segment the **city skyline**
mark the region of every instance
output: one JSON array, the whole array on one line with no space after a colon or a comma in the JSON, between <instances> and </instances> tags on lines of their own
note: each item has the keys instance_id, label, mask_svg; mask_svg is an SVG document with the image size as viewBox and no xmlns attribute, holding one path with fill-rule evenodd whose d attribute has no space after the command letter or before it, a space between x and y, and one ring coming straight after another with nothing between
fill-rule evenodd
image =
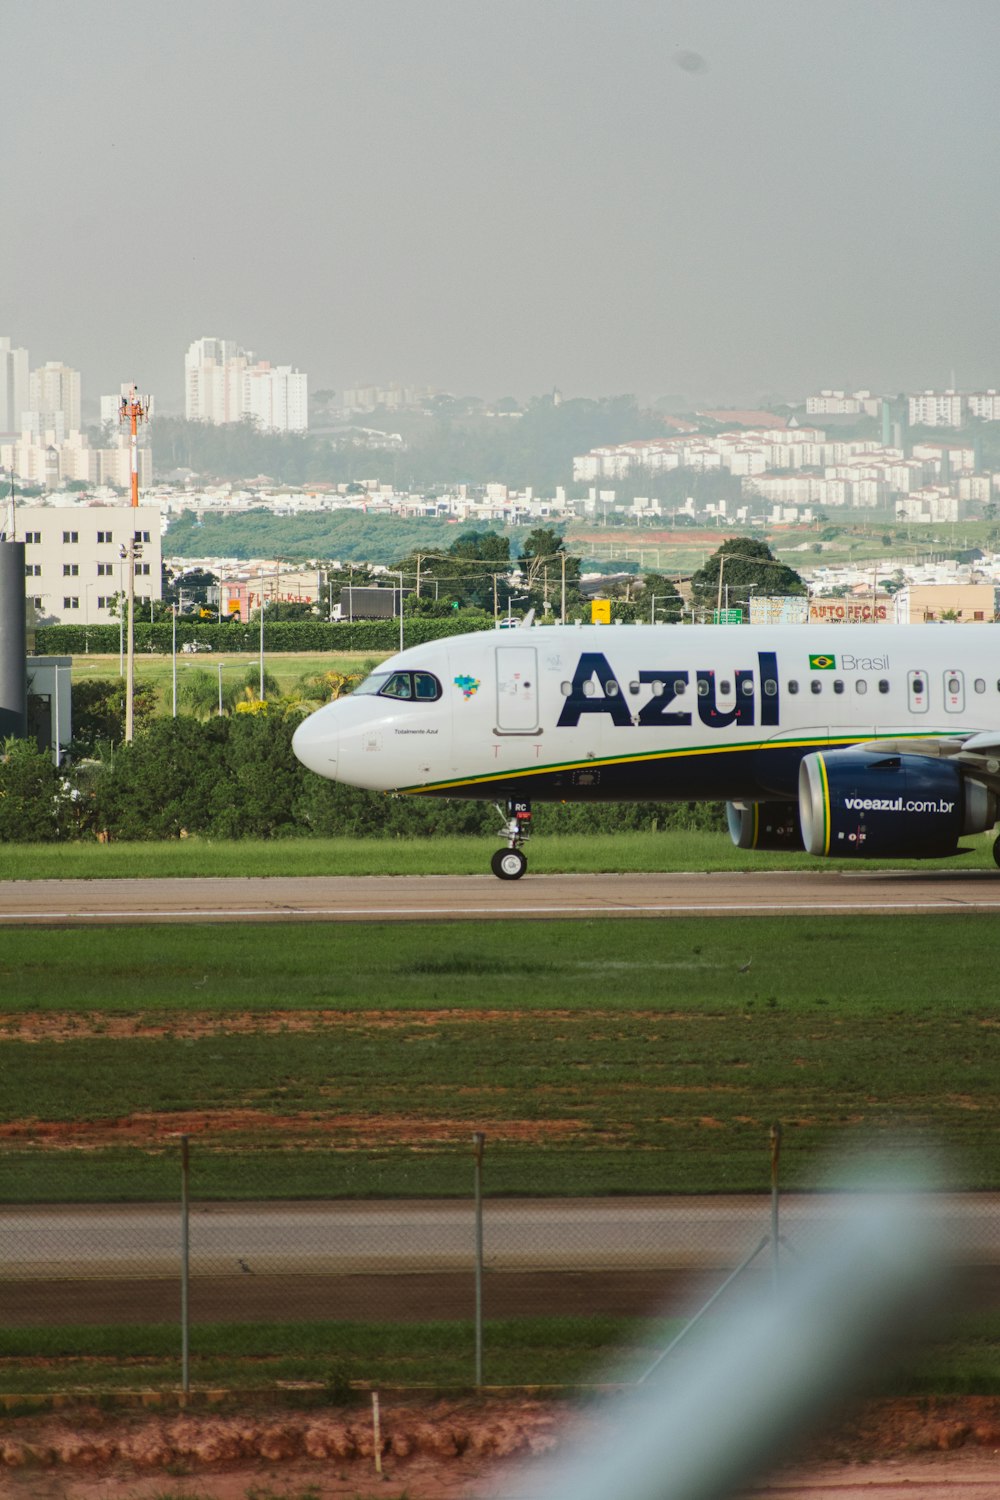
<instances>
[{"instance_id":1,"label":"city skyline","mask_svg":"<svg viewBox=\"0 0 1000 1500\"><path fill-rule=\"evenodd\" d=\"M1000 14L987 0L813 3L767 0L740 7L717 0L549 0L488 9L453 0L296 2L278 12L260 0L220 0L137 13L122 0L91 8L9 0L0 18L5 56L45 59L42 98L35 68L9 70L3 172L20 230L0 241L0 325L37 360L59 360L83 372L85 391L108 391L133 378L171 410L182 403L182 350L206 328L231 329L246 345L308 372L313 389L395 381L493 397L547 391L742 403L830 386L889 390L990 386L1000 334L990 250L1000 222L1000 178L990 102Z\"/></svg>"}]
</instances>

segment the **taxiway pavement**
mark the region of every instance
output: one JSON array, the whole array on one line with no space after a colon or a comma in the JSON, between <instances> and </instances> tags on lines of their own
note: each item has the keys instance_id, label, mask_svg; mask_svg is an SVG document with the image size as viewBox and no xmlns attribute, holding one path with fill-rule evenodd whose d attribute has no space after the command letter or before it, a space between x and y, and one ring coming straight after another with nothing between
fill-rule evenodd
<instances>
[{"instance_id":1,"label":"taxiway pavement","mask_svg":"<svg viewBox=\"0 0 1000 1500\"><path fill-rule=\"evenodd\" d=\"M815 872L566 874L530 875L517 882L502 882L491 876L251 877L5 881L0 884L0 925L91 923L250 921L536 920L558 918L707 916L858 913L944 913L960 911L1000 911L1000 874L989 871L853 871Z\"/></svg>"}]
</instances>

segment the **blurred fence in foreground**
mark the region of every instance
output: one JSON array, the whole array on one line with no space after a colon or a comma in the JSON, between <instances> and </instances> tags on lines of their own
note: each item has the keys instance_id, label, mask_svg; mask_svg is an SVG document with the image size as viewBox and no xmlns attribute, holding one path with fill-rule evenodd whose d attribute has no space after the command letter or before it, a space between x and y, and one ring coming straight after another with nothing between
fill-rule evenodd
<instances>
[{"instance_id":1,"label":"blurred fence in foreground","mask_svg":"<svg viewBox=\"0 0 1000 1500\"><path fill-rule=\"evenodd\" d=\"M178 1198L174 1203L18 1205L0 1202L0 1387L20 1392L36 1380L50 1389L60 1369L66 1385L131 1386L319 1380L334 1388L349 1380L458 1386L572 1382L652 1356L744 1261L750 1277L780 1277L782 1262L816 1248L842 1214L851 1194L778 1193L776 1144L772 1142L772 1192L759 1195L571 1198L489 1197L489 1153L455 1163L468 1185L468 1197L450 1199L216 1202L198 1198L198 1152L185 1173L186 1140L177 1151ZM991 1195L932 1195L928 1208L941 1219L957 1262L980 1268L1000 1267L1000 1215Z\"/></svg>"}]
</instances>

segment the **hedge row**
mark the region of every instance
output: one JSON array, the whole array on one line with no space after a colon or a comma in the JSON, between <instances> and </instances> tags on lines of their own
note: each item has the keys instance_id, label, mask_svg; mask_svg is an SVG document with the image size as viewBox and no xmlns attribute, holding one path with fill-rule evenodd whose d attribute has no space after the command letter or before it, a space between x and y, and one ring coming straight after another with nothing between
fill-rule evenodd
<instances>
[{"instance_id":1,"label":"hedge row","mask_svg":"<svg viewBox=\"0 0 1000 1500\"><path fill-rule=\"evenodd\" d=\"M264 638L265 652L390 652L399 648L399 620L351 622L295 621L267 623L265 619ZM36 627L35 648L40 655L82 654L87 651L114 654L120 649L119 625L52 625ZM234 652L253 652L259 649L260 629L257 623L219 623L177 621L177 647L194 640L210 645L213 649ZM404 620L404 644L410 647L448 636L492 628L493 620L480 616L458 617L441 619L415 617ZM172 624L168 621L151 625L135 620L135 648L139 651L169 654L172 648Z\"/></svg>"},{"instance_id":2,"label":"hedge row","mask_svg":"<svg viewBox=\"0 0 1000 1500\"><path fill-rule=\"evenodd\" d=\"M112 756L54 768L50 756L26 741L15 742L0 759L0 842L87 840L98 836L134 840L169 840L185 833L227 838L267 838L300 836L427 837L448 833L496 835L500 819L489 802L387 796L328 781L304 769L292 752L291 739L298 720L262 713L198 720L188 717L156 720L129 745L119 745ZM720 826L720 806L703 804L546 805L539 820L539 832L593 832L655 827Z\"/></svg>"}]
</instances>

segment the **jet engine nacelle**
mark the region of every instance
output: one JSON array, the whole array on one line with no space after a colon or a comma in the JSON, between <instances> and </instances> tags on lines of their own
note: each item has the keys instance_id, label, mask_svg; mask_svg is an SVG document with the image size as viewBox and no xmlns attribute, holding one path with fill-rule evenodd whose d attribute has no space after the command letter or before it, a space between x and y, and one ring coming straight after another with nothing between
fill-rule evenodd
<instances>
[{"instance_id":1,"label":"jet engine nacelle","mask_svg":"<svg viewBox=\"0 0 1000 1500\"><path fill-rule=\"evenodd\" d=\"M979 783L964 776L957 763L914 754L879 755L876 751L848 749L829 753L813 753L802 759L799 781L799 807L804 844L809 853L821 856L867 858L885 857L930 858L954 854L961 836L991 829L997 818L996 797Z\"/></svg>"},{"instance_id":2,"label":"jet engine nacelle","mask_svg":"<svg viewBox=\"0 0 1000 1500\"><path fill-rule=\"evenodd\" d=\"M756 803L727 803L727 819L730 836L737 848L764 850L802 850L804 846L797 803L775 801Z\"/></svg>"}]
</instances>

